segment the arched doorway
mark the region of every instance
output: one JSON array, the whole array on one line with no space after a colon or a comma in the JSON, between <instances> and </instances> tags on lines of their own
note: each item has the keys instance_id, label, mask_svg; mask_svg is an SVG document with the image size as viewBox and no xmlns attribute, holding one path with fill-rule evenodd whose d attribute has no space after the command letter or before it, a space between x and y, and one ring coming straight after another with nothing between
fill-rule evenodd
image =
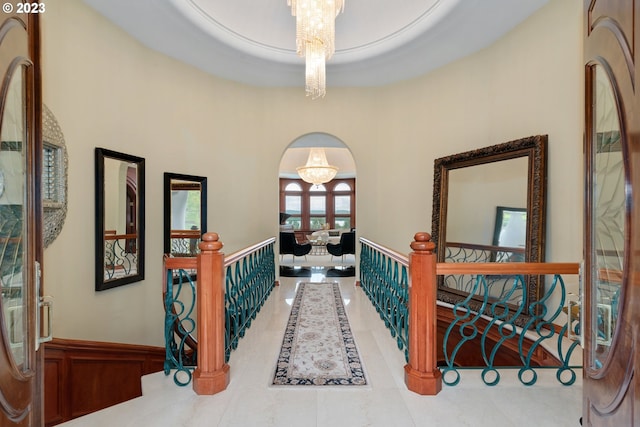
<instances>
[{"instance_id":1,"label":"arched doorway","mask_svg":"<svg viewBox=\"0 0 640 427\"><path fill-rule=\"evenodd\" d=\"M330 275L355 274L356 183L356 171L354 158L346 144L338 138L327 133L315 132L299 136L287 147L281 159L279 170L279 225L281 233L293 233L295 237L295 244L305 246L292 248L283 242L292 241L291 236L281 236L280 255L281 275L289 273L308 275L311 268L331 269ZM302 179L297 169L306 164L311 151L321 149L326 157L328 164L338 168L337 174L330 181L313 184ZM293 267L297 271L288 271Z\"/></svg>"}]
</instances>

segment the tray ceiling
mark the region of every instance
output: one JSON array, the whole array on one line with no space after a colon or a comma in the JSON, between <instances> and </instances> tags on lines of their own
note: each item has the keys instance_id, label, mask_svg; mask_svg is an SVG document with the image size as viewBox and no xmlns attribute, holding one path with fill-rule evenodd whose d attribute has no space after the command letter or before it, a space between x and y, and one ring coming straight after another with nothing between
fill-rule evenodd
<instances>
[{"instance_id":1,"label":"tray ceiling","mask_svg":"<svg viewBox=\"0 0 640 427\"><path fill-rule=\"evenodd\" d=\"M345 11L336 18L336 53L327 64L327 86L373 86L387 84L420 75L488 46L544 5L549 0L345 0ZM148 47L223 78L257 86L304 86L304 60L295 54L295 20L285 0L83 0L89 5Z\"/></svg>"}]
</instances>

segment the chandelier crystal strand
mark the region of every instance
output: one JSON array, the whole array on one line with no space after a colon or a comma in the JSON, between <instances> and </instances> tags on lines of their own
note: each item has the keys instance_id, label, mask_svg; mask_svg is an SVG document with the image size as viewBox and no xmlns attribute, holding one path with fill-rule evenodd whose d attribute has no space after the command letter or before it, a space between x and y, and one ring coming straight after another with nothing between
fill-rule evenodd
<instances>
[{"instance_id":1,"label":"chandelier crystal strand","mask_svg":"<svg viewBox=\"0 0 640 427\"><path fill-rule=\"evenodd\" d=\"M313 98L322 97L326 94L326 60L330 59L335 51L335 19L339 13L344 11L344 0L287 0L287 4L291 7L291 14L296 17L296 51L299 56L306 58L305 82L307 95Z\"/></svg>"},{"instance_id":2,"label":"chandelier crystal strand","mask_svg":"<svg viewBox=\"0 0 640 427\"><path fill-rule=\"evenodd\" d=\"M305 77L306 95L310 96L314 99L325 96L326 92L326 82L325 59L324 51L321 46L314 46L313 43L308 43L306 53Z\"/></svg>"}]
</instances>

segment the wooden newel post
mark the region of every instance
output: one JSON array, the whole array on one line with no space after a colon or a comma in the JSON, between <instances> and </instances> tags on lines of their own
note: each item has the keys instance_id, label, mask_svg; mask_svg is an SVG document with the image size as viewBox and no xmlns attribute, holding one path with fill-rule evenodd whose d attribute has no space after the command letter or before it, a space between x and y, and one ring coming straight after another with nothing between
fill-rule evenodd
<instances>
[{"instance_id":1,"label":"wooden newel post","mask_svg":"<svg viewBox=\"0 0 640 427\"><path fill-rule=\"evenodd\" d=\"M225 390L229 382L229 365L225 363L225 314L224 291L224 254L220 251L223 245L217 233L206 233L199 244L200 252L197 258L197 338L198 342L197 365L193 377L193 390L200 395L211 395Z\"/></svg>"},{"instance_id":2,"label":"wooden newel post","mask_svg":"<svg viewBox=\"0 0 640 427\"><path fill-rule=\"evenodd\" d=\"M414 240L411 244L412 252L409 256L409 272L410 278L409 301L409 362L405 367L405 383L408 389L421 395L435 395L442 389L442 380L441 373L437 366L437 304L436 255L434 254L435 244L430 241L431 237L428 233L420 232L415 234Z\"/></svg>"}]
</instances>

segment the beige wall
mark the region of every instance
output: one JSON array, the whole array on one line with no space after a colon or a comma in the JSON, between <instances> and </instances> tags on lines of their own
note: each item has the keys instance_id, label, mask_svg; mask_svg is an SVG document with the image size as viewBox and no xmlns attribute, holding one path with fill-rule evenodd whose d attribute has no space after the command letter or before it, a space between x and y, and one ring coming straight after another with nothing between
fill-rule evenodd
<instances>
[{"instance_id":1,"label":"beige wall","mask_svg":"<svg viewBox=\"0 0 640 427\"><path fill-rule=\"evenodd\" d=\"M147 49L77 0L62 2L42 17L44 100L61 124L69 153L69 208L66 224L57 240L45 251L45 291L55 298L54 334L58 337L162 345L163 317L161 296L162 222L162 177L163 171L208 176L208 230L220 232L227 253L277 233L278 193L277 178L280 159L288 144L302 134L317 132L331 133L350 146L358 171L357 225L359 234L406 253L414 232L430 230L434 158L536 134L549 134L549 159L548 260L577 261L581 256L582 185L582 113L583 95L581 27L581 2L553 1L497 43L476 54L419 78L380 88L341 88L329 87L325 100L307 100L301 88L273 89L251 87L215 78ZM146 280L103 292L94 292L94 217L93 148L102 147L146 158Z\"/></svg>"}]
</instances>

